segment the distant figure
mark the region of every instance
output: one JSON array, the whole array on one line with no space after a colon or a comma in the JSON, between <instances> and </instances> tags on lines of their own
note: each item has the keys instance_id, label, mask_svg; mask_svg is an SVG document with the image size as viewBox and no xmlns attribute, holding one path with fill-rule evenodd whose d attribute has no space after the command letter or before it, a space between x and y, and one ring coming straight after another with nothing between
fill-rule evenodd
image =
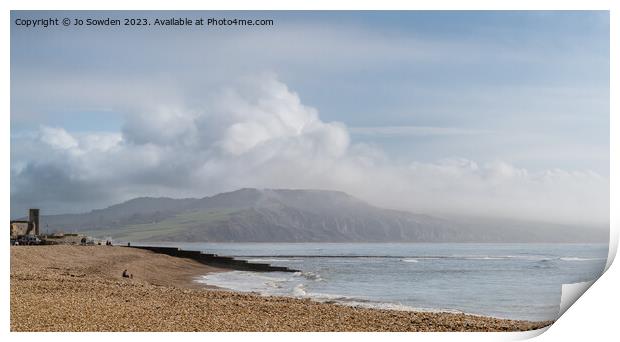
<instances>
[{"instance_id":1,"label":"distant figure","mask_svg":"<svg viewBox=\"0 0 620 342\"><path fill-rule=\"evenodd\" d=\"M130 278L133 277L129 275L131 274L129 274L127 269L125 269L122 274L122 277L126 278Z\"/></svg>"},{"instance_id":2,"label":"distant figure","mask_svg":"<svg viewBox=\"0 0 620 342\"><path fill-rule=\"evenodd\" d=\"M127 245L127 247L131 247L130 244L130 242L128 242Z\"/></svg>"}]
</instances>

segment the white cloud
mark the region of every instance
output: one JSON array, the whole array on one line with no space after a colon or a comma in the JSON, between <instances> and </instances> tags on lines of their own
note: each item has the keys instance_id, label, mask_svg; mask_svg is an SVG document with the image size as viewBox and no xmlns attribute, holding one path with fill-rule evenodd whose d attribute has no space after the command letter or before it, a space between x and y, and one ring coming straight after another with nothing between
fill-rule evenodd
<instances>
[{"instance_id":1,"label":"white cloud","mask_svg":"<svg viewBox=\"0 0 620 342\"><path fill-rule=\"evenodd\" d=\"M60 212L90 209L138 196L203 196L244 187L285 188L319 188L345 191L377 205L426 213L496 216L574 223L606 223L609 216L609 180L590 171L579 172L560 170L535 171L523 169L502 161L483 163L461 158L446 159L435 162L394 162L376 146L350 142L348 129L343 123L322 121L316 109L302 104L299 96L271 74L246 79L231 87L207 95L201 107L189 107L181 102L151 99L128 114L122 132L71 133L61 128L41 127L36 139L26 135L13 137L12 184L12 205L19 212L30 205L52 208ZM408 134L460 134L459 130L409 127L369 130L365 133Z\"/></svg>"},{"instance_id":2,"label":"white cloud","mask_svg":"<svg viewBox=\"0 0 620 342\"><path fill-rule=\"evenodd\" d=\"M376 136L436 136L459 135L468 135L489 133L489 131L481 130L466 129L454 127L443 127L421 126L369 126L365 127L349 127L350 132L354 134Z\"/></svg>"},{"instance_id":3,"label":"white cloud","mask_svg":"<svg viewBox=\"0 0 620 342\"><path fill-rule=\"evenodd\" d=\"M55 149L66 150L70 150L74 149L79 146L77 140L63 129L61 128L46 127L42 127L40 131L40 140L44 143Z\"/></svg>"}]
</instances>

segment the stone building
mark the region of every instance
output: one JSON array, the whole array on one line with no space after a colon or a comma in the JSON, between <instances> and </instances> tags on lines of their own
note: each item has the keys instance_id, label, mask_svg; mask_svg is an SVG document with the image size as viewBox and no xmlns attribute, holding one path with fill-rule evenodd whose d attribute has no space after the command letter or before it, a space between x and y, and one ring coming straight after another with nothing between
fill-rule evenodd
<instances>
[{"instance_id":1,"label":"stone building","mask_svg":"<svg viewBox=\"0 0 620 342\"><path fill-rule=\"evenodd\" d=\"M14 220L10 222L10 237L13 239L19 236L28 235L40 235L39 224L39 209L29 209L28 221L18 220Z\"/></svg>"}]
</instances>

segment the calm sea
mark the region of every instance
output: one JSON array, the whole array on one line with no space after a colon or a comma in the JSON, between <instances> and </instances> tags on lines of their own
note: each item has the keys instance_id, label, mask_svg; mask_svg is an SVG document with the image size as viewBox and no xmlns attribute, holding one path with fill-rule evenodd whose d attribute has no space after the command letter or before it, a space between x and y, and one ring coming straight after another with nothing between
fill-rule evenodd
<instances>
[{"instance_id":1,"label":"calm sea","mask_svg":"<svg viewBox=\"0 0 620 342\"><path fill-rule=\"evenodd\" d=\"M210 274L197 278L199 282L239 291L252 291L267 295L281 295L360 306L406 310L419 310L461 312L513 319L540 320L556 319L558 313L562 284L587 281L597 278L603 271L608 251L608 244L475 244L357 243L353 244L327 243L166 243L165 245L238 257L242 259L298 269L299 273L261 273L237 271Z\"/></svg>"}]
</instances>

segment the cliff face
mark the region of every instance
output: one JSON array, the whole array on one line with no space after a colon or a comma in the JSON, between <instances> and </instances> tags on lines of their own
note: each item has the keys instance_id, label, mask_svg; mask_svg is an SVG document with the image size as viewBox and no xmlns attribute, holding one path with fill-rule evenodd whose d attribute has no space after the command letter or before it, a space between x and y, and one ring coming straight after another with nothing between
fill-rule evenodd
<instances>
[{"instance_id":1,"label":"cliff face","mask_svg":"<svg viewBox=\"0 0 620 342\"><path fill-rule=\"evenodd\" d=\"M342 192L314 190L270 190L243 189L200 199L138 198L107 208L83 214L46 216L41 219L51 230L84 231L94 235L123 239L149 241L273 242L583 242L606 241L605 231L597 233L581 228L546 224L492 220L451 220L375 207Z\"/></svg>"}]
</instances>

